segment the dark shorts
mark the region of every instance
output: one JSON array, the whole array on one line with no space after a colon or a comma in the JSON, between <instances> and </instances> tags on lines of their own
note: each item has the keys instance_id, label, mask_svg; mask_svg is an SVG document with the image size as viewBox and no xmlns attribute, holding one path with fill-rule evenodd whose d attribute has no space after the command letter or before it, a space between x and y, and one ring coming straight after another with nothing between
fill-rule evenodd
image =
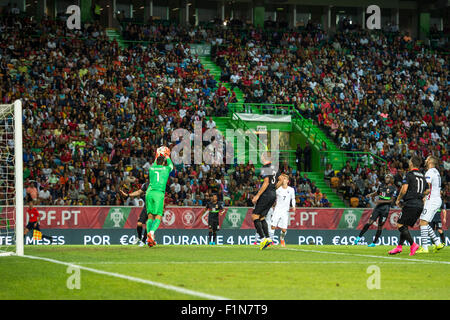
<instances>
[{"instance_id":1,"label":"dark shorts","mask_svg":"<svg viewBox=\"0 0 450 320\"><path fill-rule=\"evenodd\" d=\"M265 217L270 209L272 207L276 200L276 195L275 193L271 194L264 195L264 194L259 198L253 210L253 214L259 215L261 217Z\"/></svg>"},{"instance_id":2,"label":"dark shorts","mask_svg":"<svg viewBox=\"0 0 450 320\"><path fill-rule=\"evenodd\" d=\"M404 206L402 209L401 215L397 222L397 223L411 227L416 223L420 216L423 210L423 205L422 207L410 206Z\"/></svg>"},{"instance_id":3,"label":"dark shorts","mask_svg":"<svg viewBox=\"0 0 450 320\"><path fill-rule=\"evenodd\" d=\"M144 206L141 212L139 217L138 222L140 222L144 224L146 223L148 219L148 215L146 211L146 206Z\"/></svg>"},{"instance_id":4,"label":"dark shorts","mask_svg":"<svg viewBox=\"0 0 450 320\"><path fill-rule=\"evenodd\" d=\"M209 214L208 217L208 227L213 230L218 230L219 228L219 219L217 214Z\"/></svg>"},{"instance_id":5,"label":"dark shorts","mask_svg":"<svg viewBox=\"0 0 450 320\"><path fill-rule=\"evenodd\" d=\"M40 231L39 223L38 222L35 228L34 225L37 222L30 222L26 225L26 229L30 230L30 231L34 230L38 230Z\"/></svg>"},{"instance_id":6,"label":"dark shorts","mask_svg":"<svg viewBox=\"0 0 450 320\"><path fill-rule=\"evenodd\" d=\"M376 221L378 218L378 224L384 224L389 214L390 205L382 205L382 206L378 206L374 209L370 218L371 220Z\"/></svg>"}]
</instances>

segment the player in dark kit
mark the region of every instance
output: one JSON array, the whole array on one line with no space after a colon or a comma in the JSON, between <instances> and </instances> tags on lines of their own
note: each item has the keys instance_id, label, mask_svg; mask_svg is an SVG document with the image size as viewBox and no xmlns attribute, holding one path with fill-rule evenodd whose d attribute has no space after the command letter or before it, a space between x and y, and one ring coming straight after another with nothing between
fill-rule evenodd
<instances>
[{"instance_id":1,"label":"player in dark kit","mask_svg":"<svg viewBox=\"0 0 450 320\"><path fill-rule=\"evenodd\" d=\"M402 209L401 215L397 222L398 229L400 233L398 246L390 251L389 254L397 254L402 252L402 246L405 240L409 242L411 246L410 249L410 256L414 255L419 248L418 244L414 243L413 239L407 227L413 227L422 212L424 204L423 201L424 193L425 189L428 185L424 175L418 169L421 164L421 159L413 155L409 161L409 171L406 175L398 197L396 202L396 206L400 206L400 202L403 198L404 202Z\"/></svg>"},{"instance_id":2,"label":"player in dark kit","mask_svg":"<svg viewBox=\"0 0 450 320\"><path fill-rule=\"evenodd\" d=\"M147 214L145 198L146 193L149 183L147 182L142 185L140 189L134 192L128 194L126 193L122 190L120 190L121 194L125 197L131 197L140 196L143 201L144 201L144 205L139 217L136 228L138 236L135 243L136 244L140 242L140 246L144 246L147 240L146 225L146 223L148 219L148 214Z\"/></svg>"},{"instance_id":3,"label":"player in dark kit","mask_svg":"<svg viewBox=\"0 0 450 320\"><path fill-rule=\"evenodd\" d=\"M209 210L208 216L209 238L209 244L211 245L215 245L216 243L217 232L219 229L219 215L222 215L224 211L223 204L217 200L219 199L215 193L212 197L212 200L207 203L206 208L208 210Z\"/></svg>"},{"instance_id":4,"label":"player in dark kit","mask_svg":"<svg viewBox=\"0 0 450 320\"><path fill-rule=\"evenodd\" d=\"M265 219L268 212L275 202L276 198L276 189L281 185L280 175L274 167L271 162L263 157L263 162L264 164L261 169L261 172L263 183L257 194L253 197L252 201L255 206L253 210L252 217L256 230L261 240L260 249L264 249L273 243L270 238L267 221Z\"/></svg>"},{"instance_id":5,"label":"player in dark kit","mask_svg":"<svg viewBox=\"0 0 450 320\"><path fill-rule=\"evenodd\" d=\"M381 235L384 224L387 219L391 205L397 193L397 189L394 185L394 177L390 174L386 174L385 179L385 184L379 187L378 191L371 194L368 196L372 197L378 194L379 198L376 203L376 206L373 211L371 216L368 221L364 226L361 231L359 235L354 242L355 246L361 239L361 238L373 223L377 220L377 231L374 239L372 243L367 246L371 247L375 247L378 240Z\"/></svg>"}]
</instances>

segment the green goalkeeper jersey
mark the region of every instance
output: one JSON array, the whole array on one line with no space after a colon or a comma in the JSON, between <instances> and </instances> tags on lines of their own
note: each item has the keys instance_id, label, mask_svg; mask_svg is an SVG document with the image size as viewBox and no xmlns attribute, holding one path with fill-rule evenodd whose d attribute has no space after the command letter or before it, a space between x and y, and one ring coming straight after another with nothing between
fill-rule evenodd
<instances>
[{"instance_id":1,"label":"green goalkeeper jersey","mask_svg":"<svg viewBox=\"0 0 450 320\"><path fill-rule=\"evenodd\" d=\"M166 188L167 181L170 173L174 168L173 163L170 158L167 158L167 166L161 165L157 165L156 162L149 168L149 186L148 190L165 192Z\"/></svg>"}]
</instances>

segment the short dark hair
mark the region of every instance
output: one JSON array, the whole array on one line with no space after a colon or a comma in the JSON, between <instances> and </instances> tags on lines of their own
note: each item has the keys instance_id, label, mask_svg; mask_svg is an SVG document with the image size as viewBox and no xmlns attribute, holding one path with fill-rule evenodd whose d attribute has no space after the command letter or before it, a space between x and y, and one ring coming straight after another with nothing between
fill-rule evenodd
<instances>
[{"instance_id":1,"label":"short dark hair","mask_svg":"<svg viewBox=\"0 0 450 320\"><path fill-rule=\"evenodd\" d=\"M419 168L421 166L422 160L417 156L412 156L410 160L411 160L412 163L415 168Z\"/></svg>"},{"instance_id":2,"label":"short dark hair","mask_svg":"<svg viewBox=\"0 0 450 320\"><path fill-rule=\"evenodd\" d=\"M157 164L159 165L163 165L165 160L165 157L163 156L159 156L156 160Z\"/></svg>"}]
</instances>

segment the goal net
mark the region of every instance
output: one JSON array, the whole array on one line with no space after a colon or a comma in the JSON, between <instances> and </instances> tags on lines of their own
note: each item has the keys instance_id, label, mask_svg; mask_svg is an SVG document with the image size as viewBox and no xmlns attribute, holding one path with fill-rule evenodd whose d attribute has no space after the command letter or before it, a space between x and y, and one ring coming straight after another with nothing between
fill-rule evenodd
<instances>
[{"instance_id":1,"label":"goal net","mask_svg":"<svg viewBox=\"0 0 450 320\"><path fill-rule=\"evenodd\" d=\"M10 255L12 254L23 255L24 245L23 233L24 229L23 206L23 162L22 139L22 105L20 100L16 100L13 104L0 105L0 256Z\"/></svg>"}]
</instances>

